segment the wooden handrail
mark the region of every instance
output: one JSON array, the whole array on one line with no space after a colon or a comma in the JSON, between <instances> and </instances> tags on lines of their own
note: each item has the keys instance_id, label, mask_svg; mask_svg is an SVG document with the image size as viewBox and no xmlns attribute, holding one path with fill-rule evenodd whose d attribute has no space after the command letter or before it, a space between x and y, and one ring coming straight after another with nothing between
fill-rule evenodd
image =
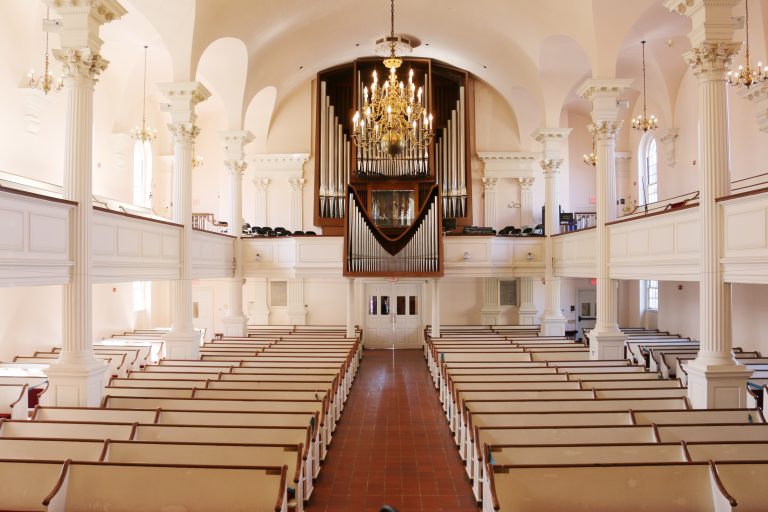
<instances>
[{"instance_id":1,"label":"wooden handrail","mask_svg":"<svg viewBox=\"0 0 768 512\"><path fill-rule=\"evenodd\" d=\"M738 504L736 500L727 490L723 484L719 474L715 463L713 460L709 460L708 462L710 470L717 486L722 495L727 499L732 507L736 507Z\"/></svg>"}]
</instances>

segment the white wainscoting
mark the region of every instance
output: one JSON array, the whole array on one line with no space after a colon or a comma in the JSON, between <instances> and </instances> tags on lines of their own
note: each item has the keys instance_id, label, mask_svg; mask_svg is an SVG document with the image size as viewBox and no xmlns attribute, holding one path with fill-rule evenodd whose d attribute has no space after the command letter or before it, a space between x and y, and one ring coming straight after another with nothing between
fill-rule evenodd
<instances>
[{"instance_id":1,"label":"white wainscoting","mask_svg":"<svg viewBox=\"0 0 768 512\"><path fill-rule=\"evenodd\" d=\"M235 239L231 236L202 231L193 230L191 245L191 273L193 278L197 279L233 277L234 269L234 247Z\"/></svg>"},{"instance_id":2,"label":"white wainscoting","mask_svg":"<svg viewBox=\"0 0 768 512\"><path fill-rule=\"evenodd\" d=\"M70 259L68 238L70 226L69 219L70 211L74 208L73 204L35 196L19 194L5 190L0 190L0 286L53 285L65 284L69 279L72 263Z\"/></svg>"},{"instance_id":3,"label":"white wainscoting","mask_svg":"<svg viewBox=\"0 0 768 512\"><path fill-rule=\"evenodd\" d=\"M698 281L700 264L700 236L699 207L694 207L652 215L614 224L608 226L610 238L610 276L615 279L645 279L687 281Z\"/></svg>"},{"instance_id":4,"label":"white wainscoting","mask_svg":"<svg viewBox=\"0 0 768 512\"><path fill-rule=\"evenodd\" d=\"M723 256L721 260L726 281L736 283L749 283L768 284L768 192L759 194L749 195L732 199L721 201L721 210L723 214L724 240Z\"/></svg>"},{"instance_id":5,"label":"white wainscoting","mask_svg":"<svg viewBox=\"0 0 768 512\"><path fill-rule=\"evenodd\" d=\"M128 216L119 213L93 209L92 242L93 276L94 282L114 282L179 279L179 254L181 227L177 225Z\"/></svg>"},{"instance_id":6,"label":"white wainscoting","mask_svg":"<svg viewBox=\"0 0 768 512\"><path fill-rule=\"evenodd\" d=\"M585 229L583 230L561 234L553 237L554 255L555 275L559 277L586 278L596 278L596 229Z\"/></svg>"},{"instance_id":7,"label":"white wainscoting","mask_svg":"<svg viewBox=\"0 0 768 512\"><path fill-rule=\"evenodd\" d=\"M472 276L481 277L504 276L542 276L544 272L544 237L504 237L482 236L445 236L444 241L444 262L445 276Z\"/></svg>"}]
</instances>

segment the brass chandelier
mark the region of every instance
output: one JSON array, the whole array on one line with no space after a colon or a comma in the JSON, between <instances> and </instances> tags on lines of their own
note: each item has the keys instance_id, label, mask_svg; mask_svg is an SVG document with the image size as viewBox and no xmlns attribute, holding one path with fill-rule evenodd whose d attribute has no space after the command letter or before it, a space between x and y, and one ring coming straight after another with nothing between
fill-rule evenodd
<instances>
[{"instance_id":1,"label":"brass chandelier","mask_svg":"<svg viewBox=\"0 0 768 512\"><path fill-rule=\"evenodd\" d=\"M363 113L356 111L353 118L354 131L353 140L357 147L366 150L378 145L383 153L391 159L401 154L406 147L422 150L429 146L433 138L433 116L427 112L422 89L413 83L413 69L409 73L407 85L398 79L397 70L403 62L396 54L396 41L394 33L394 0L391 0L391 21L390 54L383 62L385 67L391 71L383 86L379 86L377 72L373 71L371 87L365 86L363 92L364 96Z\"/></svg>"},{"instance_id":2,"label":"brass chandelier","mask_svg":"<svg viewBox=\"0 0 768 512\"><path fill-rule=\"evenodd\" d=\"M43 75L37 77L33 69L28 72L26 86L32 89L38 89L47 95L50 91L59 92L63 87L63 82L62 78L54 78L53 74L50 68L49 33L46 29L44 69ZM45 22L50 22L50 9L47 10Z\"/></svg>"},{"instance_id":3,"label":"brass chandelier","mask_svg":"<svg viewBox=\"0 0 768 512\"><path fill-rule=\"evenodd\" d=\"M144 45L144 67L143 90L143 99L142 122L141 127L136 127L130 131L130 137L135 140L142 142L148 142L157 138L157 130L147 128L146 123L146 94L147 72L147 52L148 46Z\"/></svg>"},{"instance_id":4,"label":"brass chandelier","mask_svg":"<svg viewBox=\"0 0 768 512\"><path fill-rule=\"evenodd\" d=\"M583 155L583 162L588 165L596 166L597 160L595 150L595 138L593 134L592 141L592 149L591 153Z\"/></svg>"},{"instance_id":5,"label":"brass chandelier","mask_svg":"<svg viewBox=\"0 0 768 512\"><path fill-rule=\"evenodd\" d=\"M658 119L652 114L649 118L647 114L646 95L646 77L645 54L645 49L646 41L642 40L642 61L643 83L643 114L632 119L632 128L644 132L658 128Z\"/></svg>"},{"instance_id":6,"label":"brass chandelier","mask_svg":"<svg viewBox=\"0 0 768 512\"><path fill-rule=\"evenodd\" d=\"M748 90L750 86L763 81L768 80L768 66L764 68L759 61L757 67L751 67L750 62L749 29L749 17L748 0L745 0L745 30L746 34L745 51L745 64L738 67L737 71L728 71L727 78L729 84L736 87L745 86Z\"/></svg>"}]
</instances>

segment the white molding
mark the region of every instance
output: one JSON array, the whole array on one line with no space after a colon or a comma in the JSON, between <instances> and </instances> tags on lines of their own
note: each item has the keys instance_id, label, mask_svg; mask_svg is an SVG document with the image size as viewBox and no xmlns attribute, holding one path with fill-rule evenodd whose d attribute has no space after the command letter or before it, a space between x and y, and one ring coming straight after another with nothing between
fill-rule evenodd
<instances>
[{"instance_id":1,"label":"white molding","mask_svg":"<svg viewBox=\"0 0 768 512\"><path fill-rule=\"evenodd\" d=\"M506 178L510 179L521 178L529 178L534 177L539 165L540 153L534 152L481 152L476 154L483 164L483 176L487 178Z\"/></svg>"},{"instance_id":2,"label":"white molding","mask_svg":"<svg viewBox=\"0 0 768 512\"><path fill-rule=\"evenodd\" d=\"M292 153L288 154L261 154L253 157L251 166L254 170L254 177L271 178L277 178L281 177L285 179L298 178L302 178L304 173L304 165L309 159L309 153Z\"/></svg>"}]
</instances>

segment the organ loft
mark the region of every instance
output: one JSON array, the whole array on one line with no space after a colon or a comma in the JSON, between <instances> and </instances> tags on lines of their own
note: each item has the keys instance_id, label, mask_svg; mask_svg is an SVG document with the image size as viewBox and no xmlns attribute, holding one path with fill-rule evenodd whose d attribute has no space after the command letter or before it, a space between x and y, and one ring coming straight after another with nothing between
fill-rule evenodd
<instances>
[{"instance_id":1,"label":"organ loft","mask_svg":"<svg viewBox=\"0 0 768 512\"><path fill-rule=\"evenodd\" d=\"M1 0L0 10L0 258L0 511L144 512L747 512L768 510L768 314L768 66L768 0Z\"/></svg>"}]
</instances>

